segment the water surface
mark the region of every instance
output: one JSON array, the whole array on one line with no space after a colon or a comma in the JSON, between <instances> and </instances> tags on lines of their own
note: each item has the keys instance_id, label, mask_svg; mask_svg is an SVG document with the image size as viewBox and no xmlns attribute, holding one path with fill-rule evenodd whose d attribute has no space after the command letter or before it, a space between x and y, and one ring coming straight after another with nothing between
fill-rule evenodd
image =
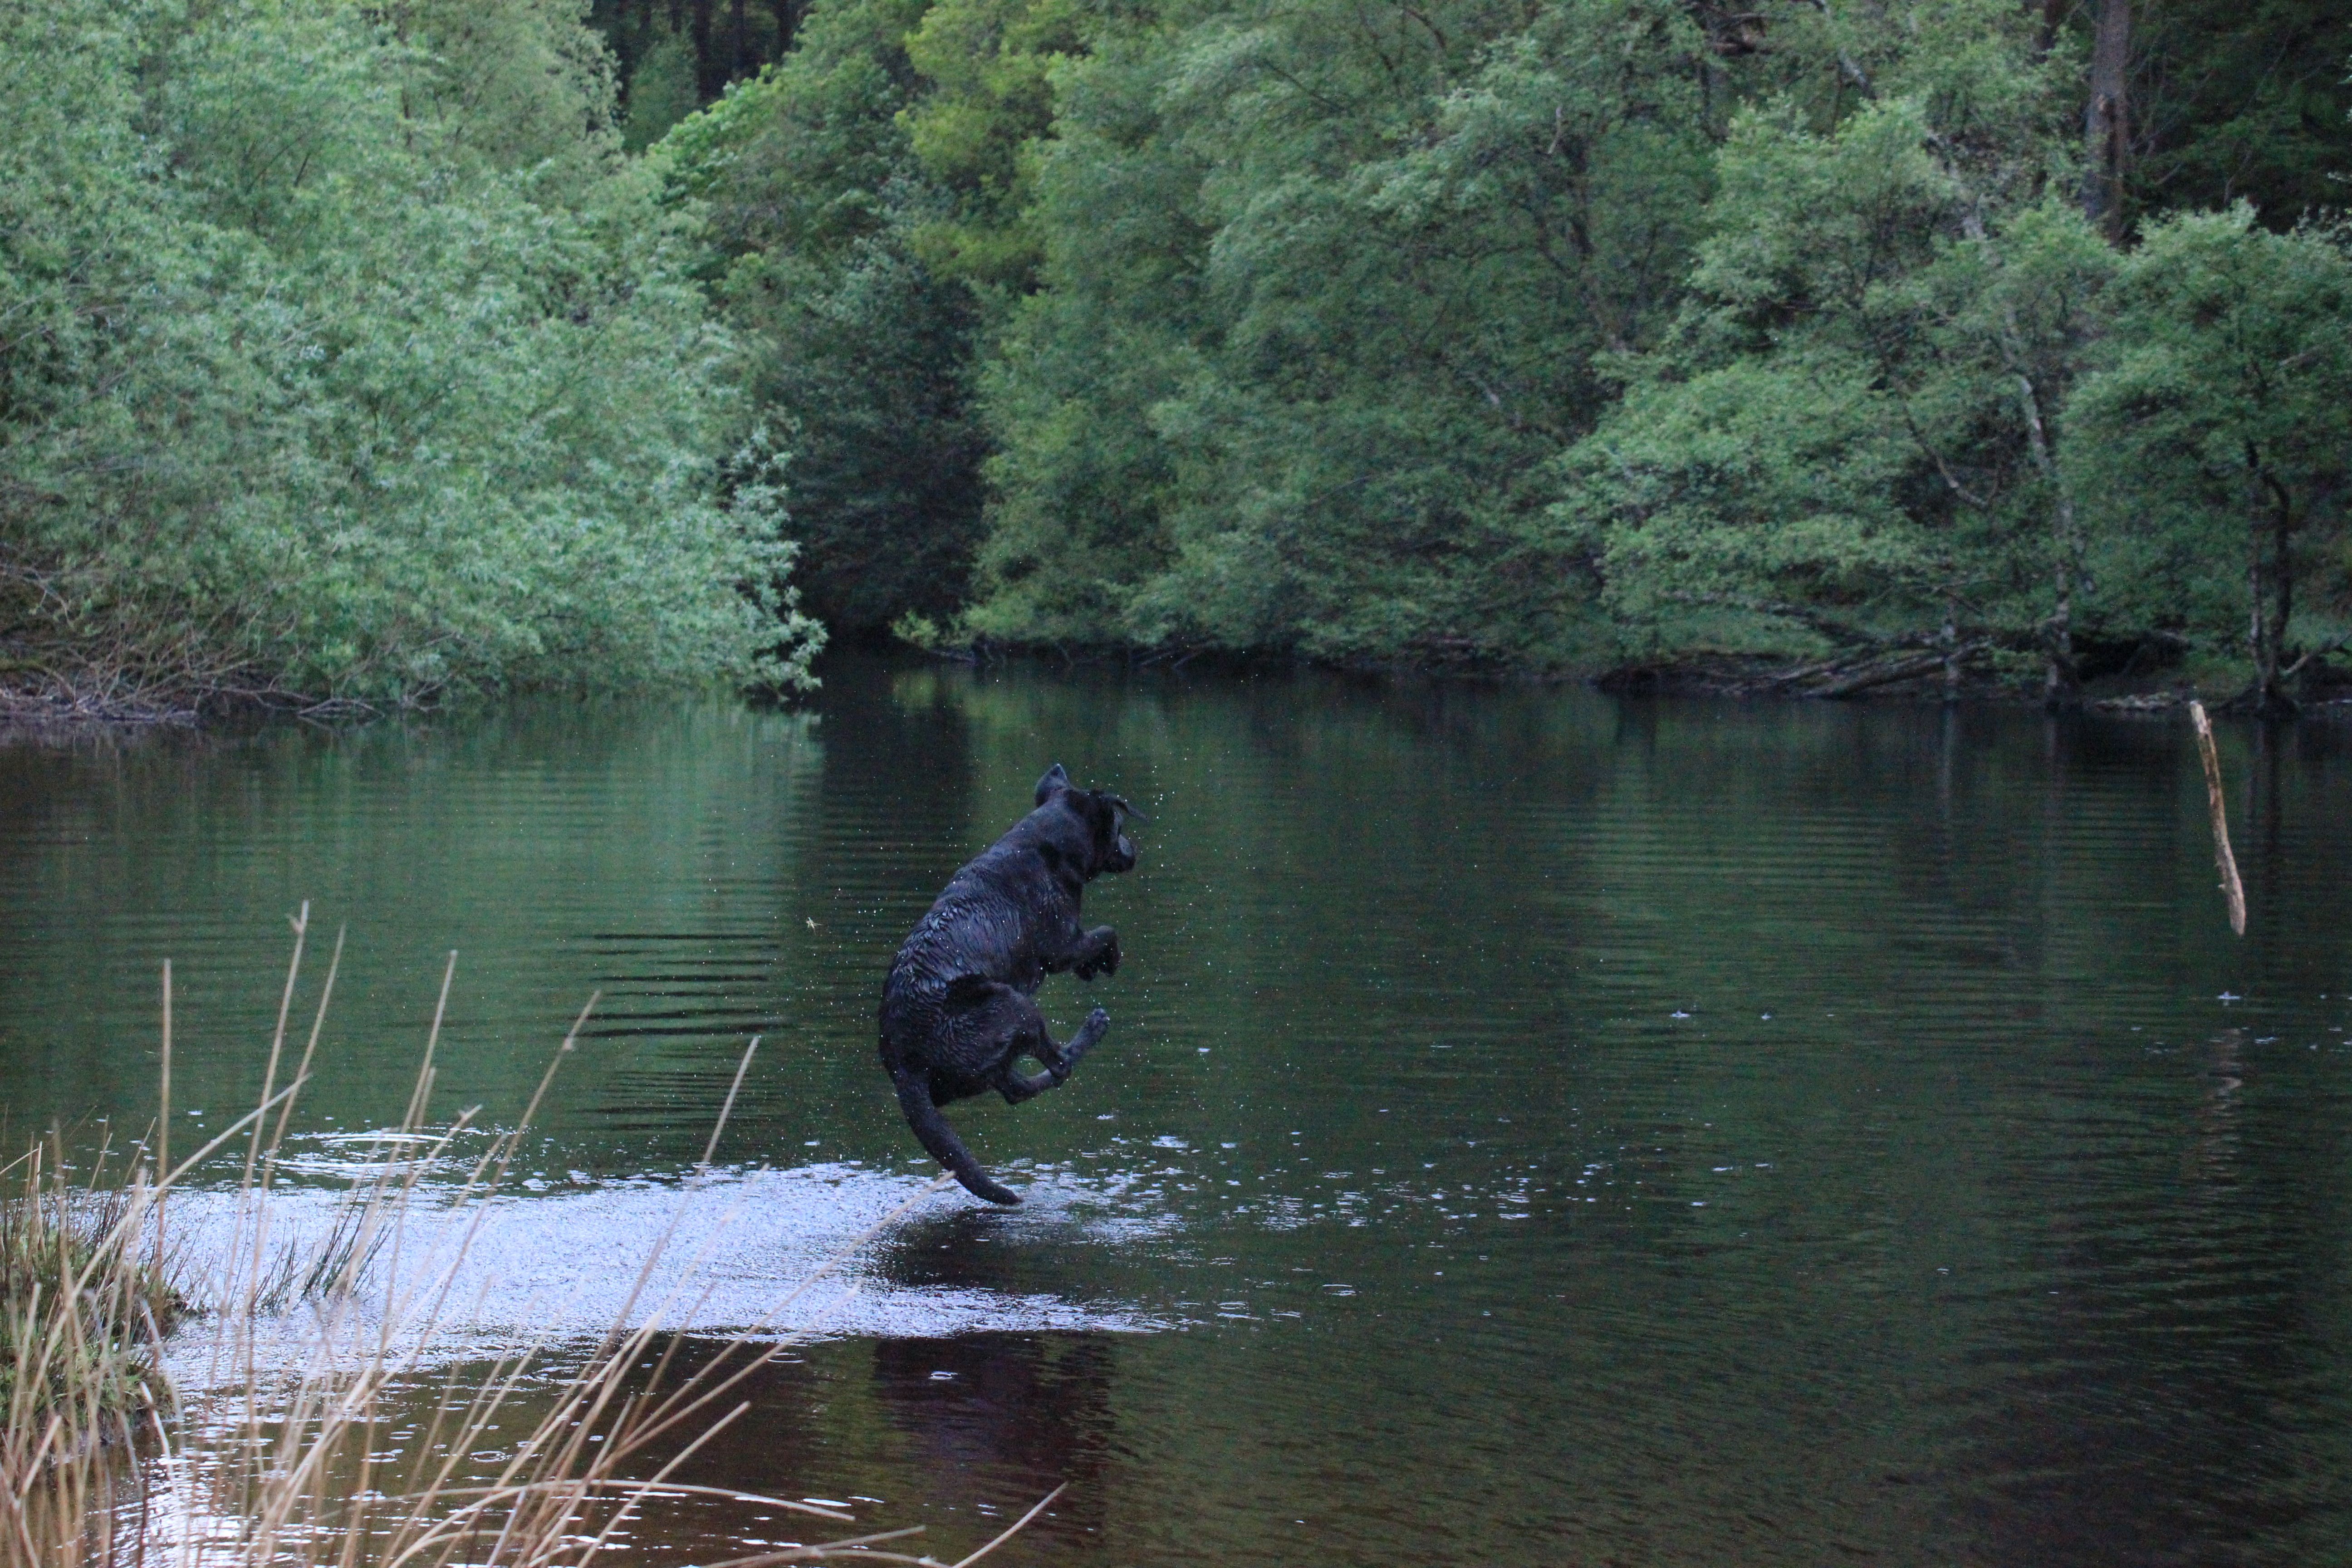
<instances>
[{"instance_id":1,"label":"water surface","mask_svg":"<svg viewBox=\"0 0 2352 1568\"><path fill-rule=\"evenodd\" d=\"M751 1415L698 1459L699 1479L847 1500L877 1529L920 1522L950 1561L1062 1480L1072 1488L1016 1550L1033 1563L2293 1563L2344 1561L2352 1501L2350 921L2352 753L2332 725L2223 733L2252 921L2232 939L2216 894L2201 784L2183 723L1984 710L1641 701L1583 692L945 668L840 659L814 710L551 700L424 724L0 748L0 1088L12 1124L142 1129L154 1111L156 966L178 973L175 1142L223 1124L257 1093L292 910L310 900L313 957L348 926L343 972L293 1145L293 1181L331 1184L405 1101L448 950L458 951L436 1103L510 1126L587 994L602 998L554 1089L453 1358L601 1327L613 1274L677 1219L706 1246L694 1328L716 1338L929 1178L873 1056L874 1004L889 953L954 868L1017 817L1047 762L1121 789L1151 813L1138 871L1089 892L1128 953L1116 978L1051 982L1042 1000L1063 1030L1101 1001L1114 1029L1067 1087L1017 1110L973 1101L951 1113L986 1162L1034 1197L1013 1214L934 1194L859 1253L838 1291L794 1309L814 1337L761 1375ZM717 1515L682 1507L640 1529L645 1562L712 1557ZM747 1039L763 1038L709 1173L692 1174Z\"/></svg>"}]
</instances>

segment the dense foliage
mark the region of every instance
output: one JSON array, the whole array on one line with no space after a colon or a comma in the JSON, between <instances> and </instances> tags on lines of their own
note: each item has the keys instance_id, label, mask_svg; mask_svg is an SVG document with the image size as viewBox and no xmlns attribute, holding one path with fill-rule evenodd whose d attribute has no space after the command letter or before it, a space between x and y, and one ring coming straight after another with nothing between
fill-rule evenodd
<instances>
[{"instance_id":1,"label":"dense foliage","mask_svg":"<svg viewBox=\"0 0 2352 1568\"><path fill-rule=\"evenodd\" d=\"M0 9L0 649L12 686L117 710L266 692L314 700L414 700L443 689L528 681L803 680L814 627L791 607L774 454L729 377L734 352L694 282L695 220L617 150L604 48L562 0L422 0L387 12L337 3L43 0Z\"/></svg>"},{"instance_id":2,"label":"dense foliage","mask_svg":"<svg viewBox=\"0 0 2352 1568\"><path fill-rule=\"evenodd\" d=\"M0 18L0 647L11 685L179 700L239 689L380 700L528 680L804 678L814 623L936 640L1538 670L1769 657L1831 686L1973 671L2043 686L2057 700L2129 658L2243 668L2250 699L2286 704L2352 627L2341 192L2352 162L2352 22L2324 0L2184 0L2135 19L2126 0L37 0Z\"/></svg>"},{"instance_id":3,"label":"dense foliage","mask_svg":"<svg viewBox=\"0 0 2352 1568\"><path fill-rule=\"evenodd\" d=\"M2352 562L2344 528L2352 479L2352 262L2344 247L2307 233L2267 234L2240 207L2222 214L2178 216L2150 228L2141 247L2125 261L2108 300L2112 331L2100 370L2084 384L2074 410L2084 437L2070 449L2080 489L2098 521L2096 568L2120 605L2147 620L2180 614L2188 624L2244 624L2257 693L2282 701L2281 679L2324 650L2316 642L2287 659L2299 584L2332 611L2352 601Z\"/></svg>"},{"instance_id":4,"label":"dense foliage","mask_svg":"<svg viewBox=\"0 0 2352 1568\"><path fill-rule=\"evenodd\" d=\"M792 495L797 530L808 548L801 578L812 611L831 624L874 628L909 613L949 617L962 605L979 525L982 438L969 388L978 316L971 293L923 263L919 237L947 209L919 174L903 120L918 83L902 42L921 14L917 4L881 4L817 13L790 61L674 130L658 154L674 190L707 204L719 256L711 283L747 344L751 388L793 431Z\"/></svg>"},{"instance_id":5,"label":"dense foliage","mask_svg":"<svg viewBox=\"0 0 2352 1568\"><path fill-rule=\"evenodd\" d=\"M1715 159L1719 181L1675 329L1657 349L1628 363L1628 394L1565 458L1560 514L1591 540L1620 622L1671 645L1726 633L1769 644L1779 628L1802 626L1840 643L1979 641L2015 652L2046 646L2055 684L2071 684L2072 604L2082 549L2056 466L2054 429L2093 328L2092 305L2112 257L2080 216L2049 191L2042 157L2057 70L2000 37L2029 21L2007 5L1951 5L1927 20L1952 29L1944 38L1866 67L1875 90L1860 109L1819 126L1781 100L1742 111Z\"/></svg>"},{"instance_id":6,"label":"dense foliage","mask_svg":"<svg viewBox=\"0 0 2352 1568\"><path fill-rule=\"evenodd\" d=\"M673 188L708 196L720 218L734 319L771 356L762 393L800 421L812 572L836 616L1019 644L1292 651L1338 660L1568 669L1712 650L1977 669L2045 684L2057 698L2130 649L2254 661L2253 692L2284 700L2284 675L2352 609L2338 530L2337 359L2319 347L2347 253L2327 213L2352 163L2352 24L2319 0L2184 0L2130 29L2125 1L1781 0L1738 12L1693 0L839 0L814 12L798 53L674 133ZM2266 452L2255 479L2215 466L2252 421ZM2208 319L2221 276L2247 290L2238 324ZM2217 405L2164 402L2163 376ZM2248 575L2258 512L2270 563Z\"/></svg>"}]
</instances>

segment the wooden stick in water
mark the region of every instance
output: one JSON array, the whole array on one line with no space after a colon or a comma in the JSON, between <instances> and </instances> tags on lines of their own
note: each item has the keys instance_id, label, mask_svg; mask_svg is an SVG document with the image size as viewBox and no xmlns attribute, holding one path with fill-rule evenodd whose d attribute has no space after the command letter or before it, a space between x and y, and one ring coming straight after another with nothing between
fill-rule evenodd
<instances>
[{"instance_id":1,"label":"wooden stick in water","mask_svg":"<svg viewBox=\"0 0 2352 1568\"><path fill-rule=\"evenodd\" d=\"M2200 702L2192 700L2189 706L2200 752L2207 786L2217 867L2227 902L2231 929L2236 935L2243 936L2246 924L2245 895L2229 840L2224 795L2219 762L2210 721Z\"/></svg>"}]
</instances>

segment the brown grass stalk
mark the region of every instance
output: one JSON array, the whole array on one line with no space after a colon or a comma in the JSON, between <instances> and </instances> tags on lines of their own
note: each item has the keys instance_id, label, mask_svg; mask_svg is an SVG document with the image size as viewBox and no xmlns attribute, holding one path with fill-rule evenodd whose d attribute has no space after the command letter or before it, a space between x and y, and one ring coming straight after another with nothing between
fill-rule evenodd
<instances>
[{"instance_id":1,"label":"brown grass stalk","mask_svg":"<svg viewBox=\"0 0 2352 1568\"><path fill-rule=\"evenodd\" d=\"M435 1061L456 961L451 953L425 1057L400 1125L375 1143L321 1241L270 1250L272 1188L296 1100L310 1079L342 948L340 934L299 1064L279 1083L309 922L308 906L293 920L294 951L275 1022L260 1102L189 1156L169 1158L171 982L164 971L163 1121L110 1185L105 1150L77 1186L57 1134L0 1172L21 1190L0 1203L0 1568L572 1568L616 1556L625 1526L666 1500L725 1500L855 1524L846 1512L675 1478L706 1443L747 1410L743 1384L795 1339L776 1328L793 1304L950 1178L932 1181L856 1236L690 1373L676 1372L681 1336L659 1327L698 1260L668 1261L682 1210L643 1262L610 1329L562 1384L495 1474L474 1485L462 1468L509 1416L549 1348L535 1344L468 1380L446 1373L429 1421L384 1460L393 1397L422 1376L466 1258L596 999L574 1018L518 1123L489 1136L452 1191L421 1184L480 1122L478 1106L429 1126ZM163 1241L164 1198L222 1150L242 1140L226 1253L209 1296L185 1282L189 1261ZM182 1404L159 1369L158 1346L189 1311L211 1336L211 1393ZM838 1558L949 1568L883 1547L917 1532L901 1529L727 1559L727 1568ZM746 1050L698 1171L708 1167L757 1041ZM418 1259L417 1225L429 1212L444 1246ZM1059 1495L1058 1489L965 1563L993 1552Z\"/></svg>"}]
</instances>

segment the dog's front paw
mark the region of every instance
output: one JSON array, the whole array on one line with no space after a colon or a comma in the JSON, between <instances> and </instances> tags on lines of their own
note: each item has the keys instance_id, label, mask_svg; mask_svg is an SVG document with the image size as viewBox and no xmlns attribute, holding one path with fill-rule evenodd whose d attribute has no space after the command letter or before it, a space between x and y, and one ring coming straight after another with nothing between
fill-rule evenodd
<instances>
[{"instance_id":1,"label":"dog's front paw","mask_svg":"<svg viewBox=\"0 0 2352 1568\"><path fill-rule=\"evenodd\" d=\"M1115 974L1119 964L1121 954L1116 934L1111 934L1093 954L1076 966L1075 972L1081 980L1090 980L1097 974L1108 975Z\"/></svg>"}]
</instances>

